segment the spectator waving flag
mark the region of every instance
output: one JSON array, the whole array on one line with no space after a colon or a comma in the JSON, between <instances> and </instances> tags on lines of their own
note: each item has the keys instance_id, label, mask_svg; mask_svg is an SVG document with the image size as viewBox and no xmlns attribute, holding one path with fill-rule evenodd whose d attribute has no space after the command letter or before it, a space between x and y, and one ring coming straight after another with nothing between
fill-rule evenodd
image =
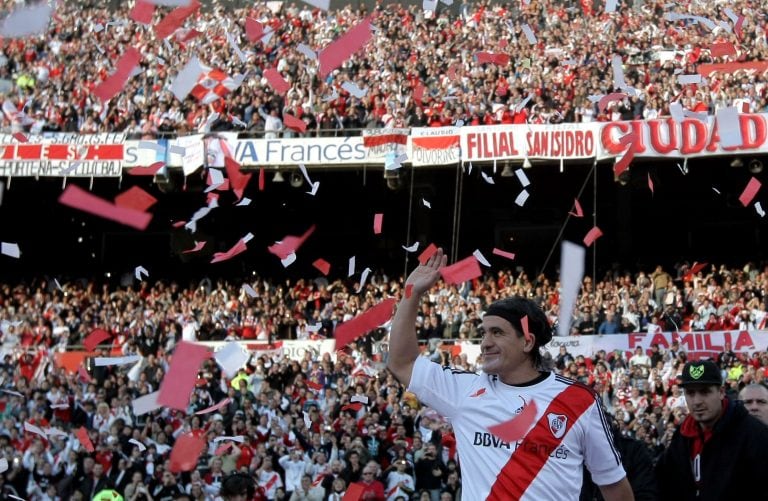
<instances>
[{"instance_id":1,"label":"spectator waving flag","mask_svg":"<svg viewBox=\"0 0 768 501\"><path fill-rule=\"evenodd\" d=\"M198 79L197 83L190 93L202 104L209 104L225 96L239 87L244 79L243 75L238 75L231 77L223 71L219 69L210 69L204 67L204 71Z\"/></svg>"}]
</instances>

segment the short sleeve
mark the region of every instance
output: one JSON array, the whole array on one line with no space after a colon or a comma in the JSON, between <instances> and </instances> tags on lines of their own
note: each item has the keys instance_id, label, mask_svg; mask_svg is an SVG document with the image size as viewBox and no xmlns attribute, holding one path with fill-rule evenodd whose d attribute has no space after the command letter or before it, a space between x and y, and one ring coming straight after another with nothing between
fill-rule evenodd
<instances>
[{"instance_id":1,"label":"short sleeve","mask_svg":"<svg viewBox=\"0 0 768 501\"><path fill-rule=\"evenodd\" d=\"M621 462L621 457L614 444L612 433L608 421L597 401L588 411L586 415L585 438L586 442L585 457L585 463L591 474L594 482L598 485L609 485L620 481L626 474Z\"/></svg>"},{"instance_id":2,"label":"short sleeve","mask_svg":"<svg viewBox=\"0 0 768 501\"><path fill-rule=\"evenodd\" d=\"M430 361L424 357L418 357L415 361L408 390L415 394L421 402L436 410L444 417L451 419L456 415L461 401L479 377L476 373L453 370L449 368L443 368L438 364Z\"/></svg>"}]
</instances>

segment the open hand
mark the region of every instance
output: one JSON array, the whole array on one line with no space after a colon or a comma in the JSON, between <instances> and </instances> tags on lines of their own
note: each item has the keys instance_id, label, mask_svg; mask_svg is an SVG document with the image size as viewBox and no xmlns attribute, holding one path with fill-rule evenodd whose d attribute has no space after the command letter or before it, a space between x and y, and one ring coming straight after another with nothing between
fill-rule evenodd
<instances>
[{"instance_id":1,"label":"open hand","mask_svg":"<svg viewBox=\"0 0 768 501\"><path fill-rule=\"evenodd\" d=\"M447 257L441 247L435 253L426 263L415 268L406 280L406 289L409 285L413 285L412 294L418 296L429 290L440 278L440 269L446 266Z\"/></svg>"}]
</instances>

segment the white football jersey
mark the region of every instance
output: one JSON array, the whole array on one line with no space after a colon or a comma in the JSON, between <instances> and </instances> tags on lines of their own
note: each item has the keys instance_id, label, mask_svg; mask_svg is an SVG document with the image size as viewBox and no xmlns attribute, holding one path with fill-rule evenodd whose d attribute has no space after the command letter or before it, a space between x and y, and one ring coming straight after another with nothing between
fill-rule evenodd
<instances>
[{"instance_id":1,"label":"white football jersey","mask_svg":"<svg viewBox=\"0 0 768 501\"><path fill-rule=\"evenodd\" d=\"M614 484L626 476L619 455L614 446L609 426L595 393L584 385L552 373L543 373L541 378L526 386L512 386L502 383L495 375L451 370L419 356L414 365L409 388L423 403L435 409L451 422L456 438L462 476L462 500L473 501L486 499L505 500L577 500L582 486L584 463L598 485ZM508 443L490 433L488 428L514 418L533 400L536 406L536 417L525 436L516 442Z\"/></svg>"}]
</instances>

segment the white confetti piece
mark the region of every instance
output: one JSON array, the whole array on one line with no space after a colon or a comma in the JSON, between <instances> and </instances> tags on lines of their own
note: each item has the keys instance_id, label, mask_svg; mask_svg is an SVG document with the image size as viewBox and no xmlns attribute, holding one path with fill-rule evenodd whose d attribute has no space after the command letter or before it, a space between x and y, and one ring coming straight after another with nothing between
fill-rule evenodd
<instances>
[{"instance_id":1,"label":"white confetti piece","mask_svg":"<svg viewBox=\"0 0 768 501\"><path fill-rule=\"evenodd\" d=\"M45 432L40 428L27 422L24 422L24 430L33 433L37 434L45 438L47 438L47 436Z\"/></svg>"},{"instance_id":2,"label":"white confetti piece","mask_svg":"<svg viewBox=\"0 0 768 501\"><path fill-rule=\"evenodd\" d=\"M312 60L316 60L317 58L317 52L313 50L308 46L302 43L298 43L297 50L306 57Z\"/></svg>"},{"instance_id":3,"label":"white confetti piece","mask_svg":"<svg viewBox=\"0 0 768 501\"><path fill-rule=\"evenodd\" d=\"M103 366L123 365L135 363L142 359L139 355L131 355L133 356L117 357L94 357L94 365L98 367Z\"/></svg>"},{"instance_id":4,"label":"white confetti piece","mask_svg":"<svg viewBox=\"0 0 768 501\"><path fill-rule=\"evenodd\" d=\"M146 450L146 446L141 442L136 439L132 438L127 441L137 446L139 448L140 452L142 452Z\"/></svg>"},{"instance_id":5,"label":"white confetti piece","mask_svg":"<svg viewBox=\"0 0 768 501\"><path fill-rule=\"evenodd\" d=\"M154 392L137 398L132 401L132 408L135 416L139 416L153 411L162 407L157 401L159 390Z\"/></svg>"},{"instance_id":6,"label":"white confetti piece","mask_svg":"<svg viewBox=\"0 0 768 501\"><path fill-rule=\"evenodd\" d=\"M371 270L370 268L366 267L363 271L361 275L361 282L357 290L356 289L356 293L360 293L364 288L367 281L368 275L370 274Z\"/></svg>"},{"instance_id":7,"label":"white confetti piece","mask_svg":"<svg viewBox=\"0 0 768 501\"><path fill-rule=\"evenodd\" d=\"M431 209L431 203L426 200L427 199L422 198L422 204L427 208Z\"/></svg>"},{"instance_id":8,"label":"white confetti piece","mask_svg":"<svg viewBox=\"0 0 768 501\"><path fill-rule=\"evenodd\" d=\"M358 394L354 395L350 398L350 402L354 403L355 402L359 402L365 405L368 405L369 401L368 397L364 395L356 395Z\"/></svg>"},{"instance_id":9,"label":"white confetti piece","mask_svg":"<svg viewBox=\"0 0 768 501\"><path fill-rule=\"evenodd\" d=\"M253 287L248 284L244 284L242 288L247 295L251 297L257 297L257 294Z\"/></svg>"},{"instance_id":10,"label":"white confetti piece","mask_svg":"<svg viewBox=\"0 0 768 501\"><path fill-rule=\"evenodd\" d=\"M535 45L537 43L537 39L533 31L530 26L526 23L521 26L522 30L528 41L531 45Z\"/></svg>"},{"instance_id":11,"label":"white confetti piece","mask_svg":"<svg viewBox=\"0 0 768 501\"><path fill-rule=\"evenodd\" d=\"M529 196L529 193L524 188L518 195L515 200L516 205L523 207L526 202Z\"/></svg>"},{"instance_id":12,"label":"white confetti piece","mask_svg":"<svg viewBox=\"0 0 768 501\"><path fill-rule=\"evenodd\" d=\"M514 172L521 184L524 188L531 184L528 178L523 169L518 169Z\"/></svg>"},{"instance_id":13,"label":"white confetti piece","mask_svg":"<svg viewBox=\"0 0 768 501\"><path fill-rule=\"evenodd\" d=\"M135 276L136 280L141 281L143 280L142 275L146 276L147 278L149 275L148 270L142 266L137 266L135 269Z\"/></svg>"},{"instance_id":14,"label":"white confetti piece","mask_svg":"<svg viewBox=\"0 0 768 501\"><path fill-rule=\"evenodd\" d=\"M14 258L19 258L21 254L20 249L17 243L12 243L2 242L0 245L0 253L8 256Z\"/></svg>"},{"instance_id":15,"label":"white confetti piece","mask_svg":"<svg viewBox=\"0 0 768 501\"><path fill-rule=\"evenodd\" d=\"M743 145L743 140L739 123L739 113L735 106L731 106L717 110L716 115L717 129L720 135L720 144L724 147L739 147Z\"/></svg>"},{"instance_id":16,"label":"white confetti piece","mask_svg":"<svg viewBox=\"0 0 768 501\"><path fill-rule=\"evenodd\" d=\"M230 379L235 377L240 369L248 360L251 356L236 342L230 342L214 354L214 358L226 375Z\"/></svg>"},{"instance_id":17,"label":"white confetti piece","mask_svg":"<svg viewBox=\"0 0 768 501\"><path fill-rule=\"evenodd\" d=\"M584 272L584 266L585 248L571 242L563 241L561 249L560 281L561 285L561 300L558 325L558 336L569 336L572 316Z\"/></svg>"},{"instance_id":18,"label":"white confetti piece","mask_svg":"<svg viewBox=\"0 0 768 501\"><path fill-rule=\"evenodd\" d=\"M760 216L761 217L765 217L765 212L761 205L761 202L757 201L754 205L757 212Z\"/></svg>"},{"instance_id":19,"label":"white confetti piece","mask_svg":"<svg viewBox=\"0 0 768 501\"><path fill-rule=\"evenodd\" d=\"M325 11L329 11L328 10L330 6L330 0L301 0L305 3Z\"/></svg>"},{"instance_id":20,"label":"white confetti piece","mask_svg":"<svg viewBox=\"0 0 768 501\"><path fill-rule=\"evenodd\" d=\"M481 175L485 182L489 184L495 184L495 183L492 177L488 175L481 171Z\"/></svg>"},{"instance_id":21,"label":"white confetti piece","mask_svg":"<svg viewBox=\"0 0 768 501\"><path fill-rule=\"evenodd\" d=\"M477 261L487 267L491 267L491 265L484 256L479 249L478 249L473 252L473 256L477 259Z\"/></svg>"},{"instance_id":22,"label":"white confetti piece","mask_svg":"<svg viewBox=\"0 0 768 501\"><path fill-rule=\"evenodd\" d=\"M349 259L348 268L348 277L351 277L355 272L355 264L356 258L357 257L353 256Z\"/></svg>"},{"instance_id":23,"label":"white confetti piece","mask_svg":"<svg viewBox=\"0 0 768 501\"><path fill-rule=\"evenodd\" d=\"M418 250L420 243L418 242L416 242L410 246L407 246L403 245L402 248L408 252L415 252Z\"/></svg>"},{"instance_id":24,"label":"white confetti piece","mask_svg":"<svg viewBox=\"0 0 768 501\"><path fill-rule=\"evenodd\" d=\"M339 95L336 89L332 89L332 94L329 96L325 96L321 99L325 102L327 102L332 101L338 99Z\"/></svg>"},{"instance_id":25,"label":"white confetti piece","mask_svg":"<svg viewBox=\"0 0 768 501\"><path fill-rule=\"evenodd\" d=\"M394 152L386 154L385 159L385 170L396 170L402 168L402 163L408 159L407 154L403 153L397 156L396 157Z\"/></svg>"},{"instance_id":26,"label":"white confetti piece","mask_svg":"<svg viewBox=\"0 0 768 501\"><path fill-rule=\"evenodd\" d=\"M216 443L227 440L236 442L241 443L243 443L245 439L242 435L237 435L239 436L223 436L217 437L213 439L213 442Z\"/></svg>"},{"instance_id":27,"label":"white confetti piece","mask_svg":"<svg viewBox=\"0 0 768 501\"><path fill-rule=\"evenodd\" d=\"M230 45L235 53L243 64L247 63L247 58L246 54L242 51L234 38L228 31L225 35Z\"/></svg>"},{"instance_id":28,"label":"white confetti piece","mask_svg":"<svg viewBox=\"0 0 768 501\"><path fill-rule=\"evenodd\" d=\"M7 38L18 38L41 34L47 29L53 12L53 7L47 2L38 2L33 5L21 7L17 7L4 19L0 25L0 36Z\"/></svg>"},{"instance_id":29,"label":"white confetti piece","mask_svg":"<svg viewBox=\"0 0 768 501\"><path fill-rule=\"evenodd\" d=\"M285 259L281 259L281 264L286 268L288 267L295 262L297 257L294 251L293 253L289 254Z\"/></svg>"},{"instance_id":30,"label":"white confetti piece","mask_svg":"<svg viewBox=\"0 0 768 501\"><path fill-rule=\"evenodd\" d=\"M682 74L678 76L678 83L681 85L700 84L702 79L701 74Z\"/></svg>"}]
</instances>

